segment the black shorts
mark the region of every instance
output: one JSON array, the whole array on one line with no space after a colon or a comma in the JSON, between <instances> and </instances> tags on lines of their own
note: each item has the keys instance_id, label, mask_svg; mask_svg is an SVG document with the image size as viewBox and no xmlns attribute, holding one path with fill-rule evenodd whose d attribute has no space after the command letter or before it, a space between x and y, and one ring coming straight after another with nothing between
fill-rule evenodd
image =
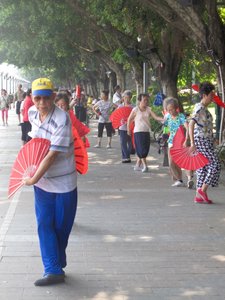
<instances>
[{"instance_id":1,"label":"black shorts","mask_svg":"<svg viewBox=\"0 0 225 300\"><path fill-rule=\"evenodd\" d=\"M16 104L16 114L19 115L20 113L21 101L17 101Z\"/></svg>"},{"instance_id":2,"label":"black shorts","mask_svg":"<svg viewBox=\"0 0 225 300\"><path fill-rule=\"evenodd\" d=\"M148 155L150 147L150 133L148 132L136 132L135 134L134 132L135 147L137 155L140 158L146 158Z\"/></svg>"},{"instance_id":3,"label":"black shorts","mask_svg":"<svg viewBox=\"0 0 225 300\"><path fill-rule=\"evenodd\" d=\"M31 123L29 121L21 123L22 137L21 136L22 141L27 142L30 140L31 140L31 138L28 134L31 130Z\"/></svg>"},{"instance_id":4,"label":"black shorts","mask_svg":"<svg viewBox=\"0 0 225 300\"><path fill-rule=\"evenodd\" d=\"M87 109L85 107L81 106L75 106L75 113L77 118L82 122L86 122L87 118Z\"/></svg>"},{"instance_id":5,"label":"black shorts","mask_svg":"<svg viewBox=\"0 0 225 300\"><path fill-rule=\"evenodd\" d=\"M108 122L104 123L98 123L98 137L102 137L103 135L104 126L106 128L107 136L108 137L112 137L112 128L113 130L112 123L110 122L106 123Z\"/></svg>"}]
</instances>

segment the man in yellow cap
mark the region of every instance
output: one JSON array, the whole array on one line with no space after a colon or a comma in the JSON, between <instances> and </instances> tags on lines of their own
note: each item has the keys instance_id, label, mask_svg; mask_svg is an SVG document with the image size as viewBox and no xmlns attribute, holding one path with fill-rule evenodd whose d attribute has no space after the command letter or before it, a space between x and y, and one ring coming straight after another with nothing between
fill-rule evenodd
<instances>
[{"instance_id":1,"label":"man in yellow cap","mask_svg":"<svg viewBox=\"0 0 225 300\"><path fill-rule=\"evenodd\" d=\"M55 106L54 101L55 95L52 82L47 78L38 78L32 84L32 99L35 105L29 109L29 120L32 125L32 129L29 134L32 138L36 137L50 140L51 145L48 153L41 163L34 176L24 180L26 185L34 185L35 203L35 210L38 228L38 233L42 259L44 267L44 276L33 283L37 286L42 286L64 282L65 274L63 268L66 268L66 249L70 233L75 219L77 204L77 178L74 157L74 149L69 116L62 110Z\"/></svg>"}]
</instances>

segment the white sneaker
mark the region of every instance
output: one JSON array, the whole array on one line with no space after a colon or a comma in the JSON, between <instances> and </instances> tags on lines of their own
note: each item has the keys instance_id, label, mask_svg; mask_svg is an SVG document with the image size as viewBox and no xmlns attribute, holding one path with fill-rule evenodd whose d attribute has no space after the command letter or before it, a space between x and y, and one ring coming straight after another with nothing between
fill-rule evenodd
<instances>
[{"instance_id":1,"label":"white sneaker","mask_svg":"<svg viewBox=\"0 0 225 300\"><path fill-rule=\"evenodd\" d=\"M170 186L175 187L183 187L184 185L184 183L178 180L173 184Z\"/></svg>"},{"instance_id":2,"label":"white sneaker","mask_svg":"<svg viewBox=\"0 0 225 300\"><path fill-rule=\"evenodd\" d=\"M135 165L134 170L135 171L142 171L142 168L139 166Z\"/></svg>"},{"instance_id":3,"label":"white sneaker","mask_svg":"<svg viewBox=\"0 0 225 300\"><path fill-rule=\"evenodd\" d=\"M107 145L106 147L107 149L111 149L111 145Z\"/></svg>"},{"instance_id":4,"label":"white sneaker","mask_svg":"<svg viewBox=\"0 0 225 300\"><path fill-rule=\"evenodd\" d=\"M94 148L98 148L102 147L98 144L94 146Z\"/></svg>"},{"instance_id":5,"label":"white sneaker","mask_svg":"<svg viewBox=\"0 0 225 300\"><path fill-rule=\"evenodd\" d=\"M142 173L147 173L148 171L148 167L146 165L144 168L143 166Z\"/></svg>"}]
</instances>

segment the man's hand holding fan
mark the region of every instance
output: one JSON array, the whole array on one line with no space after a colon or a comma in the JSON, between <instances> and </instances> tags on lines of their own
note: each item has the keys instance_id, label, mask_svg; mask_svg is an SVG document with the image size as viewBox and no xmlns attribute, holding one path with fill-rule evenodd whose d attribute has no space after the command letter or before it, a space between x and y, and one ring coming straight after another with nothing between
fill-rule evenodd
<instances>
[{"instance_id":1,"label":"man's hand holding fan","mask_svg":"<svg viewBox=\"0 0 225 300\"><path fill-rule=\"evenodd\" d=\"M32 185L33 183L31 179L34 175L43 159L47 154L49 150L50 145L50 141L46 139L40 138L34 138L23 146L19 152L13 166L10 177L8 191L8 198L10 198L18 189L24 185Z\"/></svg>"}]
</instances>

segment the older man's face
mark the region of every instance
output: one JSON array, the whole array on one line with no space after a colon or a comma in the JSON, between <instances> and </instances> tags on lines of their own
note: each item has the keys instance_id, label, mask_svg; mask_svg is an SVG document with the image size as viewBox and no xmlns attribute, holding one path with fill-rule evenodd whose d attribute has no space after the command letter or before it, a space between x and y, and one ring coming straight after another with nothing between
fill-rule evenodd
<instances>
[{"instance_id":1,"label":"older man's face","mask_svg":"<svg viewBox=\"0 0 225 300\"><path fill-rule=\"evenodd\" d=\"M35 106L40 113L40 114L45 115L46 115L51 111L54 106L54 102L55 94L50 95L52 96L40 96L38 95L32 96L32 99Z\"/></svg>"}]
</instances>

